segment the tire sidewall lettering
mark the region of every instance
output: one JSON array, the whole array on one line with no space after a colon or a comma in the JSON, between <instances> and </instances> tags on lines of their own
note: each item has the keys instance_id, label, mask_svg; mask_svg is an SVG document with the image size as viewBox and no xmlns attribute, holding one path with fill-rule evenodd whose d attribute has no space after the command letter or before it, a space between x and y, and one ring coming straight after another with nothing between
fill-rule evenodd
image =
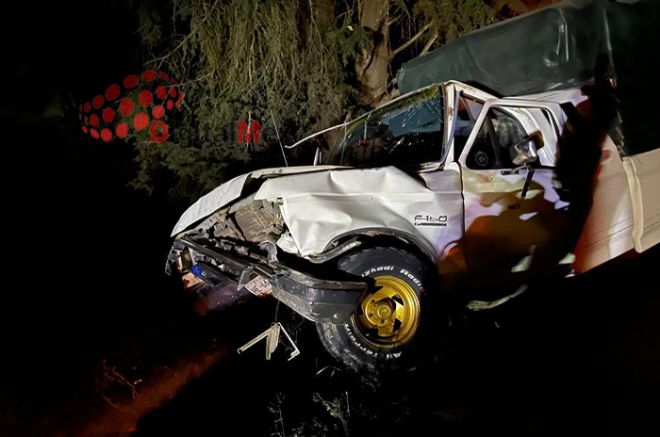
<instances>
[{"instance_id":1,"label":"tire sidewall lettering","mask_svg":"<svg viewBox=\"0 0 660 437\"><path fill-rule=\"evenodd\" d=\"M366 270L361 273L361 276L370 276L371 274L385 272L391 272L395 270L395 266L391 265L384 265L382 266L378 266L372 267Z\"/></svg>"},{"instance_id":2,"label":"tire sidewall lettering","mask_svg":"<svg viewBox=\"0 0 660 437\"><path fill-rule=\"evenodd\" d=\"M375 350L366 346L363 342L357 339L350 324L343 324L344 328L349 339L361 352L370 357L379 357L380 359L391 360L399 359L403 355L403 351L399 349L394 349L391 351Z\"/></svg>"},{"instance_id":3,"label":"tire sidewall lettering","mask_svg":"<svg viewBox=\"0 0 660 437\"><path fill-rule=\"evenodd\" d=\"M407 280L411 282L411 286L412 285L416 287L421 291L425 290L421 279L404 267L399 267L392 265L381 265L372 267L362 272L360 276L364 277L385 272L388 273L397 273Z\"/></svg>"},{"instance_id":4,"label":"tire sidewall lettering","mask_svg":"<svg viewBox=\"0 0 660 437\"><path fill-rule=\"evenodd\" d=\"M355 370L362 369L395 369L412 362L419 351L419 346L415 341L389 348L373 345L366 341L362 334L354 324L356 320L352 317L350 322L339 325L327 325L319 330L323 344L333 357ZM422 260L409 252L395 248L367 248L358 253L349 255L340 260L338 264L341 270L357 276L376 278L380 276L390 276L399 278L407 283L416 293L420 301L424 292L424 281L428 280L429 266L425 266Z\"/></svg>"}]
</instances>

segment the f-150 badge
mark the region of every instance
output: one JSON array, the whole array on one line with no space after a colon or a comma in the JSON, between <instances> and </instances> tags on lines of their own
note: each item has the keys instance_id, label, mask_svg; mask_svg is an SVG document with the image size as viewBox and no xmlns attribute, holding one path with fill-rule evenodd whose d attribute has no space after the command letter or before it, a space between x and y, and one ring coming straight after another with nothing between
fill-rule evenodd
<instances>
[{"instance_id":1,"label":"f-150 badge","mask_svg":"<svg viewBox=\"0 0 660 437\"><path fill-rule=\"evenodd\" d=\"M435 215L421 214L417 214L414 218L414 226L447 226L447 222L448 220L447 215Z\"/></svg>"}]
</instances>

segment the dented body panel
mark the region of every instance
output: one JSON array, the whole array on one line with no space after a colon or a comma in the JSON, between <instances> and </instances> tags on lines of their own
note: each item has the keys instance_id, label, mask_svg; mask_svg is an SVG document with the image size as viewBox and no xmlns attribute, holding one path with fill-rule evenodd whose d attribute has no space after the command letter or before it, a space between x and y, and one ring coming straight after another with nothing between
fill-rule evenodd
<instances>
[{"instance_id":1,"label":"dented body panel","mask_svg":"<svg viewBox=\"0 0 660 437\"><path fill-rule=\"evenodd\" d=\"M186 210L175 225L170 236L175 236L195 223L211 214L218 209L239 198L246 183L250 178L255 179L262 177L276 177L282 175L309 172L323 171L335 167L331 166L303 166L299 167L289 167L265 169L255 171L236 177L225 183L203 196Z\"/></svg>"},{"instance_id":2,"label":"dented body panel","mask_svg":"<svg viewBox=\"0 0 660 437\"><path fill-rule=\"evenodd\" d=\"M349 169L299 175L294 175L266 181L255 195L255 199L275 200L281 199L282 216L301 256L308 257L324 252L332 242L343 236L383 229L399 233L420 244L425 252L435 257L440 256L447 244L460 238L462 223L462 203L459 173L448 170L441 173L431 188L423 180L417 179L392 166L374 169ZM301 193L300 187L306 187Z\"/></svg>"}]
</instances>

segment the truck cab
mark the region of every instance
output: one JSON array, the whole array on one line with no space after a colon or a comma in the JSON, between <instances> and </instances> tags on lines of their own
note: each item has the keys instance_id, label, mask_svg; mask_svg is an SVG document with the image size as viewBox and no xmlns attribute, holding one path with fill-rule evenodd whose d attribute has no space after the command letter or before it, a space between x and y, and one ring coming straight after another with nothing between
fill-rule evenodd
<instances>
[{"instance_id":1,"label":"truck cab","mask_svg":"<svg viewBox=\"0 0 660 437\"><path fill-rule=\"evenodd\" d=\"M482 278L487 284L510 279L511 274L527 272L535 252L537 257L552 257L537 266L569 274L576 262L570 242L558 244L567 238L574 243L580 232L570 227L580 226L579 217L572 217L569 191L591 188L563 186L556 173L562 136L569 121L565 109L577 113L576 107L588 99L579 89L527 97L502 99L463 83L451 81L410 93L339 128L339 134L331 148L317 152L317 163L363 168L393 165L415 177L433 199L429 204L411 201L410 223L388 226L429 245L443 277L470 269L470 279ZM607 140L605 144L591 144L591 148L605 147L607 157L617 156L615 146ZM584 162L584 167L576 169L591 176L600 162ZM620 164L615 171L625 176ZM586 262L591 268L598 260Z\"/></svg>"}]
</instances>

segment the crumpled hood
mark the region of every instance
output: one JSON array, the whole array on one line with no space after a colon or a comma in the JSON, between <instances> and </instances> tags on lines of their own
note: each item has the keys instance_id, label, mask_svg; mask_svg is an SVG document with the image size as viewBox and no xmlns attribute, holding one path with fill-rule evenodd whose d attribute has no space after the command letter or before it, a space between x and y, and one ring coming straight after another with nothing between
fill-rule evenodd
<instances>
[{"instance_id":1,"label":"crumpled hood","mask_svg":"<svg viewBox=\"0 0 660 437\"><path fill-rule=\"evenodd\" d=\"M247 173L234 178L211 191L203 196L187 209L182 215L172 230L171 237L185 230L193 224L206 217L240 197L243 188L248 179L271 178L293 174L318 172L323 171L344 168L348 167L325 165L323 166L307 166L285 167L262 169Z\"/></svg>"}]
</instances>

